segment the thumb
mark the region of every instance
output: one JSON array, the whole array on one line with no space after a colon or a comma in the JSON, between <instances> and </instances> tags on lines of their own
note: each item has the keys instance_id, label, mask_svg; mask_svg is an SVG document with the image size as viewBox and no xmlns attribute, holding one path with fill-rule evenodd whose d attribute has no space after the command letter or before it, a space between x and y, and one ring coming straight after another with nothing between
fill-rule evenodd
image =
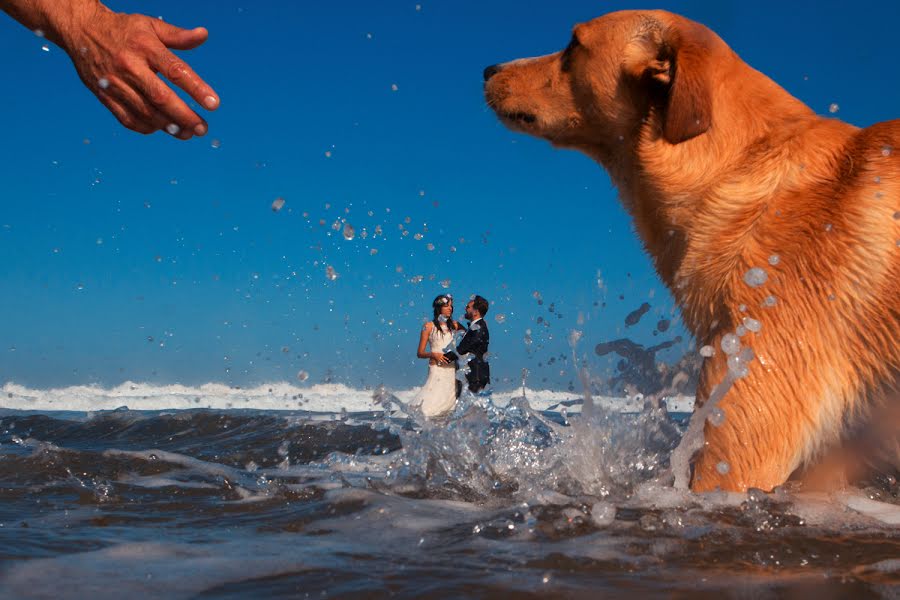
<instances>
[{"instance_id":1,"label":"thumb","mask_svg":"<svg viewBox=\"0 0 900 600\"><path fill-rule=\"evenodd\" d=\"M200 45L206 41L208 37L208 31L203 27L199 27L192 29L183 29L160 20L154 18L153 23L153 27L157 35L164 45L170 48L182 50L190 50Z\"/></svg>"}]
</instances>

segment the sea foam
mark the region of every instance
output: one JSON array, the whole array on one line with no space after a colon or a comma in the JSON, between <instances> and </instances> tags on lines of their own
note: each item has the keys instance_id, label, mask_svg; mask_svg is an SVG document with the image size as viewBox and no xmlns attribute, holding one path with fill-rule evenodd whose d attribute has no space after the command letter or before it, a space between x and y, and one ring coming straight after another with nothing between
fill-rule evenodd
<instances>
[{"instance_id":1,"label":"sea foam","mask_svg":"<svg viewBox=\"0 0 900 600\"><path fill-rule=\"evenodd\" d=\"M79 386L45 389L35 389L8 382L0 390L0 408L33 411L75 411L84 412L119 409L126 406L129 410L242 409L265 410L287 410L326 413L378 411L384 409L373 400L374 389L354 388L338 383L327 383L299 386L284 382L276 382L244 388L217 383L207 383L196 387L177 384L159 385L127 381L115 387ZM532 408L573 414L581 412L582 394L566 391L519 389L494 392L490 400L503 407L514 398L525 396ZM641 395L627 397L600 396L594 398L594 403L611 412L641 412L644 400ZM693 397L677 396L665 399L669 411L684 413L693 411ZM403 390L389 390L405 404L417 397L420 388L415 387Z\"/></svg>"}]
</instances>

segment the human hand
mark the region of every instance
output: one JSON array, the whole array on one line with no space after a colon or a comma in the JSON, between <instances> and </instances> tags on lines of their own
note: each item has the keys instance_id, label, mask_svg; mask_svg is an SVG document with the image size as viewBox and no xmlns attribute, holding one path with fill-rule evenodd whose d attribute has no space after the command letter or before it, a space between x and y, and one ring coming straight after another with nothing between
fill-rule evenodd
<instances>
[{"instance_id":1,"label":"human hand","mask_svg":"<svg viewBox=\"0 0 900 600\"><path fill-rule=\"evenodd\" d=\"M449 363L449 359L441 352L432 352L431 354L432 358L436 361L437 364L445 364Z\"/></svg>"},{"instance_id":2,"label":"human hand","mask_svg":"<svg viewBox=\"0 0 900 600\"><path fill-rule=\"evenodd\" d=\"M62 34L63 44L83 82L126 128L145 134L161 129L182 140L207 134L207 122L191 109L156 73L165 76L168 81L182 89L201 105L213 111L220 105L218 95L187 64L168 49L186 50L194 48L206 41L209 32L203 27L187 30L144 15L116 13L101 6Z\"/></svg>"}]
</instances>

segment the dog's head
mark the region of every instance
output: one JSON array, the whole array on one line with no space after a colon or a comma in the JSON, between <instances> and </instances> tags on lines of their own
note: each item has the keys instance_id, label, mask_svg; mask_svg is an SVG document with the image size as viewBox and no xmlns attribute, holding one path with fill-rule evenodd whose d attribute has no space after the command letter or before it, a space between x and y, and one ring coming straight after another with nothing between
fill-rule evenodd
<instances>
[{"instance_id":1,"label":"dog's head","mask_svg":"<svg viewBox=\"0 0 900 600\"><path fill-rule=\"evenodd\" d=\"M547 139L557 146L578 148L598 157L606 156L627 139L632 139L649 127L650 133L675 145L702 134L712 125L713 55L731 51L712 31L697 23L664 11L621 11L575 26L569 45L563 51L540 57L517 60L487 68L484 73L486 100L504 123L514 129Z\"/></svg>"}]
</instances>

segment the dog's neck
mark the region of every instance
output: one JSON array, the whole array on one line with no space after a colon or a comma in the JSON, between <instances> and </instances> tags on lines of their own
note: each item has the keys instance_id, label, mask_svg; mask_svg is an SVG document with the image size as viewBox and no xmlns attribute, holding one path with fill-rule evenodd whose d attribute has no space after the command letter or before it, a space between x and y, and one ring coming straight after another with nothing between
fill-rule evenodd
<instances>
[{"instance_id":1,"label":"dog's neck","mask_svg":"<svg viewBox=\"0 0 900 600\"><path fill-rule=\"evenodd\" d=\"M768 95L747 102L714 107L712 127L702 135L677 145L663 139L659 125L652 116L643 121L627 145L632 150L615 156L594 156L606 167L620 191L622 201L634 218L635 226L660 275L683 309L685 324L702 341L714 332L701 329L714 322L726 326L733 299L724 297L728 287L724 283L738 271L743 274L764 251L754 231L758 223L778 212L778 203L791 196L791 189L799 189L808 181L833 170L837 156L809 155L809 151L823 146L814 140L821 136L848 139L857 129L842 122L817 117L810 109L762 75L747 67L754 74L769 81ZM707 288L701 287L692 275L702 269Z\"/></svg>"}]
</instances>

